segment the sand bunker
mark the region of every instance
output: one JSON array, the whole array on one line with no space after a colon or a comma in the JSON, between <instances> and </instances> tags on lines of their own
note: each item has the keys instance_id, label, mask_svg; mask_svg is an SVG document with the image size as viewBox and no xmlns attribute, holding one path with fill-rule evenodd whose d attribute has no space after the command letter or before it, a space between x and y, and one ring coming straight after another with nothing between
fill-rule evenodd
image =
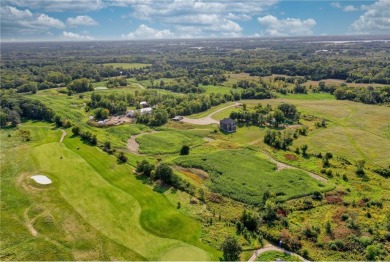
<instances>
[{"instance_id":1,"label":"sand bunker","mask_svg":"<svg viewBox=\"0 0 390 262\"><path fill-rule=\"evenodd\" d=\"M35 175L31 177L34 181L38 183L43 185L47 185L52 183L52 180L47 177L43 175Z\"/></svg>"}]
</instances>

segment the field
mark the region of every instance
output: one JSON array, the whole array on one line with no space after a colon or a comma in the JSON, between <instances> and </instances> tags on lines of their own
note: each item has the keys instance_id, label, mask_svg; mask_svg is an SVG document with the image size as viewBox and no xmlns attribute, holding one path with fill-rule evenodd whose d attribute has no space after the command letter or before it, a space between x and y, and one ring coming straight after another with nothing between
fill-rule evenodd
<instances>
[{"instance_id":1,"label":"field","mask_svg":"<svg viewBox=\"0 0 390 262\"><path fill-rule=\"evenodd\" d=\"M149 66L151 66L151 64L135 63L105 63L104 66L113 66L114 68L131 69L136 69L143 68Z\"/></svg>"},{"instance_id":2,"label":"field","mask_svg":"<svg viewBox=\"0 0 390 262\"><path fill-rule=\"evenodd\" d=\"M169 131L161 131L157 133L151 134L147 134L137 137L136 140L140 145L139 152L145 154L153 154L174 153L178 153L183 145L195 146L200 145L204 142L203 140L202 133L206 133L204 131L200 132L188 131L176 131L173 130Z\"/></svg>"},{"instance_id":3,"label":"field","mask_svg":"<svg viewBox=\"0 0 390 262\"><path fill-rule=\"evenodd\" d=\"M311 127L308 136L302 137L296 141L297 145L307 144L310 149L321 152L332 152L353 162L360 159L364 159L369 163L380 165L387 168L390 164L387 152L390 152L390 125L388 119L390 112L390 108L382 106L370 105L347 101L330 100L318 93L319 100L314 99L308 100L297 99L293 94L290 98L262 100L244 100L240 102L247 104L247 108L252 108L259 103L264 105L268 104L275 106L281 103L290 103L296 105L299 111L304 115L313 115L328 120L329 124L327 128L318 129ZM238 109L229 108L213 115L213 119L221 119L228 116L231 112ZM302 119L302 123L312 125L306 121ZM329 143L329 139L332 139L333 143ZM312 96L317 96L313 93Z\"/></svg>"},{"instance_id":4,"label":"field","mask_svg":"<svg viewBox=\"0 0 390 262\"><path fill-rule=\"evenodd\" d=\"M276 251L268 251L263 253L257 257L256 261L301 261L301 260L294 256L290 255L289 254Z\"/></svg>"},{"instance_id":5,"label":"field","mask_svg":"<svg viewBox=\"0 0 390 262\"><path fill-rule=\"evenodd\" d=\"M316 191L325 191L332 188L332 184L323 184L310 177L303 171L290 169L276 170L276 165L259 156L255 152L245 149L238 150L228 150L215 152L204 155L194 155L181 157L175 160L175 163L181 166L199 168L204 170L210 174L210 182L208 185L212 191L242 202L253 204L261 203L263 195L267 191L274 193L278 202L292 198L310 194Z\"/></svg>"},{"instance_id":6,"label":"field","mask_svg":"<svg viewBox=\"0 0 390 262\"><path fill-rule=\"evenodd\" d=\"M208 260L217 254L199 242L201 228L197 222L181 213L160 194L145 186L141 186L143 182L136 179L128 165L118 165L113 157L102 152L98 149L82 143L78 137L65 139L64 143L59 143L60 130L50 130L51 126L25 123L23 127L33 131L33 141L26 144L20 144L17 132L13 130L1 131L2 141L8 133L12 135L2 145L2 163L12 162L14 165L6 164L2 169L2 179L3 191L11 193L8 197L4 196L1 202L8 212L2 212L2 218L10 225L15 224L15 233L21 234L19 242L14 236L2 244L8 248L2 250L1 256L19 260L26 258L32 259L36 251L36 259L67 259L110 260L114 259L137 260L141 259L156 260L168 260L183 259L183 253L190 260ZM28 177L33 174L46 174L54 183L46 187L36 184ZM20 227L20 223L32 226L38 233L36 237L28 232L28 228ZM28 256L20 250L34 249L34 245L39 249ZM56 252L45 254L44 250L53 248ZM7 155L4 154L4 147L9 149ZM103 253L100 248L102 244L106 247ZM13 201L18 201L19 205L12 205ZM68 213L66 217L61 216L62 212ZM8 215L12 208L14 216ZM125 222L118 224L114 222L118 220ZM72 236L74 231L77 236Z\"/></svg>"}]
</instances>

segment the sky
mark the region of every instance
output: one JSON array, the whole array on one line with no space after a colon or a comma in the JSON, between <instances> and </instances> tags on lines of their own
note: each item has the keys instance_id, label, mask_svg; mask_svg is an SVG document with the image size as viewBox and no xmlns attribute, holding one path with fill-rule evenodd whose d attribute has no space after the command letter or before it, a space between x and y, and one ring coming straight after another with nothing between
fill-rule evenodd
<instances>
[{"instance_id":1,"label":"sky","mask_svg":"<svg viewBox=\"0 0 390 262\"><path fill-rule=\"evenodd\" d=\"M343 0L335 1L305 0L298 1L290 0L249 0L245 1L227 0L1 0L1 41L68 41L114 40L169 39L194 38L214 38L288 36L333 35L390 35L390 0L371 0L361 1Z\"/></svg>"}]
</instances>

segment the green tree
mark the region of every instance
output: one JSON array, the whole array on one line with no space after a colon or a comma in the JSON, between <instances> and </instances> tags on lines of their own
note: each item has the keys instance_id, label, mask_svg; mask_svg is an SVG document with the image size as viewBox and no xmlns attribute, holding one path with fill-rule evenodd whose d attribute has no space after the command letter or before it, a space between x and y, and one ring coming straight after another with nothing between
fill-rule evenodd
<instances>
[{"instance_id":1,"label":"green tree","mask_svg":"<svg viewBox=\"0 0 390 262\"><path fill-rule=\"evenodd\" d=\"M238 242L236 238L232 236L228 236L223 242L221 246L221 248L223 252L223 260L226 261L238 261L240 257L241 251L242 253L242 248L240 244Z\"/></svg>"},{"instance_id":2,"label":"green tree","mask_svg":"<svg viewBox=\"0 0 390 262\"><path fill-rule=\"evenodd\" d=\"M0 127L3 127L7 124L8 120L8 116L5 112L1 111L0 112Z\"/></svg>"},{"instance_id":3,"label":"green tree","mask_svg":"<svg viewBox=\"0 0 390 262\"><path fill-rule=\"evenodd\" d=\"M305 144L301 146L302 154L303 156L307 156L307 152L308 146L309 145Z\"/></svg>"},{"instance_id":4,"label":"green tree","mask_svg":"<svg viewBox=\"0 0 390 262\"><path fill-rule=\"evenodd\" d=\"M275 126L279 126L279 124L283 123L285 119L283 112L279 109L276 109L273 114L273 116L275 120Z\"/></svg>"},{"instance_id":5,"label":"green tree","mask_svg":"<svg viewBox=\"0 0 390 262\"><path fill-rule=\"evenodd\" d=\"M12 110L9 114L9 121L11 122L13 126L16 126L21 123L20 118L20 116L18 112L14 110Z\"/></svg>"},{"instance_id":6,"label":"green tree","mask_svg":"<svg viewBox=\"0 0 390 262\"><path fill-rule=\"evenodd\" d=\"M153 165L147 160L145 159L140 162L138 162L136 170L138 173L142 173L142 174L147 176L151 176L151 174L154 169L154 165Z\"/></svg>"},{"instance_id":7,"label":"green tree","mask_svg":"<svg viewBox=\"0 0 390 262\"><path fill-rule=\"evenodd\" d=\"M188 155L190 151L190 147L187 145L183 145L180 151L180 155Z\"/></svg>"},{"instance_id":8,"label":"green tree","mask_svg":"<svg viewBox=\"0 0 390 262\"><path fill-rule=\"evenodd\" d=\"M123 152L119 152L118 156L117 156L119 164L120 163L126 163L128 159Z\"/></svg>"},{"instance_id":9,"label":"green tree","mask_svg":"<svg viewBox=\"0 0 390 262\"><path fill-rule=\"evenodd\" d=\"M75 125L72 129L72 133L76 136L79 135L80 131L80 127L76 126Z\"/></svg>"},{"instance_id":10,"label":"green tree","mask_svg":"<svg viewBox=\"0 0 390 262\"><path fill-rule=\"evenodd\" d=\"M173 181L173 171L171 167L167 164L165 163L159 164L156 170L156 177L161 179L164 182L168 184L171 184Z\"/></svg>"}]
</instances>

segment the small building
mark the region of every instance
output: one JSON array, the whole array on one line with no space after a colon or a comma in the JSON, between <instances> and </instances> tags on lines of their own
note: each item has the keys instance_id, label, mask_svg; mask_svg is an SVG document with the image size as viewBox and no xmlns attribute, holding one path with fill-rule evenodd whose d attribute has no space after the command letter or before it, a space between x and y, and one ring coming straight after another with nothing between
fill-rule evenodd
<instances>
[{"instance_id":1,"label":"small building","mask_svg":"<svg viewBox=\"0 0 390 262\"><path fill-rule=\"evenodd\" d=\"M147 103L149 102L143 101L140 102L140 107L142 108L146 108L151 106Z\"/></svg>"},{"instance_id":2,"label":"small building","mask_svg":"<svg viewBox=\"0 0 390 262\"><path fill-rule=\"evenodd\" d=\"M176 116L171 119L174 121L181 121L183 118L183 116Z\"/></svg>"},{"instance_id":3,"label":"small building","mask_svg":"<svg viewBox=\"0 0 390 262\"><path fill-rule=\"evenodd\" d=\"M236 124L234 120L230 118L224 118L224 119L220 121L220 129L224 131L224 132L231 133L236 132Z\"/></svg>"},{"instance_id":4,"label":"small building","mask_svg":"<svg viewBox=\"0 0 390 262\"><path fill-rule=\"evenodd\" d=\"M142 108L138 110L141 115L151 114L153 109L150 107L146 107L148 108Z\"/></svg>"}]
</instances>

